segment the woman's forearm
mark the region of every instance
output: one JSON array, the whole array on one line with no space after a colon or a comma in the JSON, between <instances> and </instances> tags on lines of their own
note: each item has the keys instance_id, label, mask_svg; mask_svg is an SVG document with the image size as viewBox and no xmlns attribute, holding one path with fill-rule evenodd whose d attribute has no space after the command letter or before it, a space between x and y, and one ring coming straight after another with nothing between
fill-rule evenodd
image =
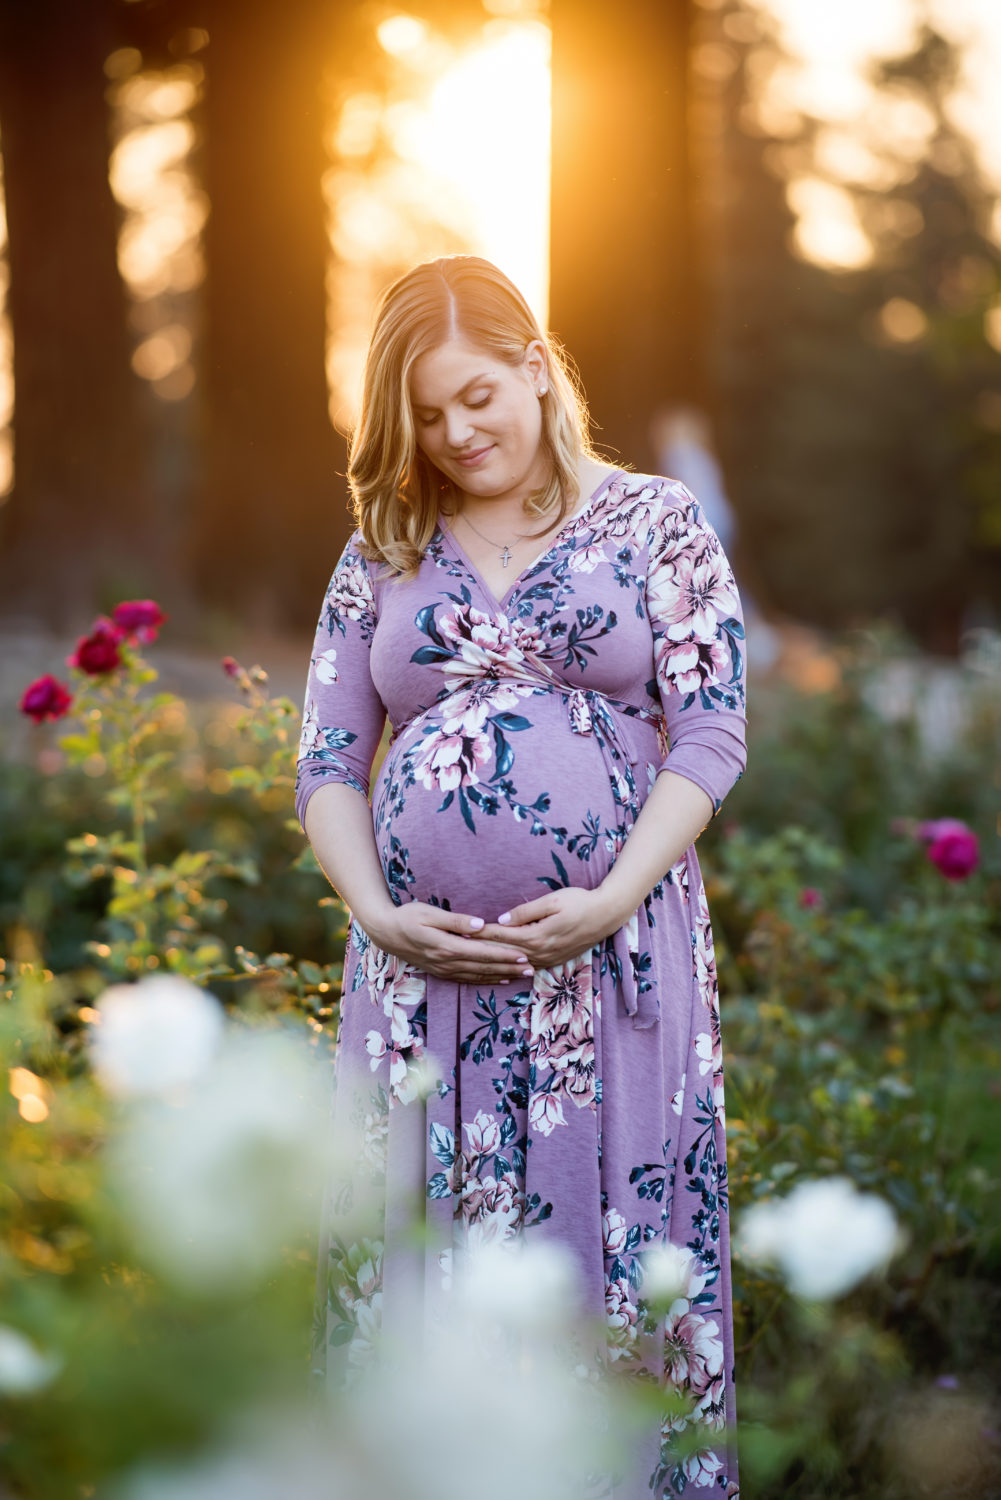
<instances>
[{"instance_id":1,"label":"woman's forearm","mask_svg":"<svg viewBox=\"0 0 1001 1500\"><path fill-rule=\"evenodd\" d=\"M316 858L328 879L366 932L393 913L394 908L384 876L375 840L370 804L361 792L343 782L328 782L317 789L309 799L304 816L304 827Z\"/></svg>"},{"instance_id":2,"label":"woman's forearm","mask_svg":"<svg viewBox=\"0 0 1001 1500\"><path fill-rule=\"evenodd\" d=\"M686 777L664 769L658 776L611 870L598 889L611 905L613 911L624 923L708 824L713 814L713 804L706 791Z\"/></svg>"}]
</instances>

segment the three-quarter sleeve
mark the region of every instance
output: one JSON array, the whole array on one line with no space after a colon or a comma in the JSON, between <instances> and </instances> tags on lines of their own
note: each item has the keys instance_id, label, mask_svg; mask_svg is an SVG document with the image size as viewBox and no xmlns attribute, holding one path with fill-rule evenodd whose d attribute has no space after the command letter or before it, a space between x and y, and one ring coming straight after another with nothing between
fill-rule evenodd
<instances>
[{"instance_id":1,"label":"three-quarter sleeve","mask_svg":"<svg viewBox=\"0 0 1001 1500\"><path fill-rule=\"evenodd\" d=\"M742 607L733 573L718 536L695 497L680 481L671 481L659 514L653 521L649 544L646 601L654 639L655 689L664 711L671 748L657 769L679 773L699 785L712 800L714 818L728 792L743 773L746 761L745 660Z\"/></svg>"},{"instance_id":2,"label":"three-quarter sleeve","mask_svg":"<svg viewBox=\"0 0 1001 1500\"><path fill-rule=\"evenodd\" d=\"M295 782L295 812L305 833L305 808L314 790L329 782L343 782L368 796L371 769L387 714L372 680L370 669L371 645L377 621L375 594L367 562L356 549L357 532L348 541L329 581L319 616L307 676Z\"/></svg>"}]
</instances>

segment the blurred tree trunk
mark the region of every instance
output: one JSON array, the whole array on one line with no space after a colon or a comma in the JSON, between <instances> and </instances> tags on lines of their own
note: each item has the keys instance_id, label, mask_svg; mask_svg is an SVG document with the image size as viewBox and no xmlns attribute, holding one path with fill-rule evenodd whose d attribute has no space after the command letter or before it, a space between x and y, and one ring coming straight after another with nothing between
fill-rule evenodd
<instances>
[{"instance_id":1,"label":"blurred tree trunk","mask_svg":"<svg viewBox=\"0 0 1001 1500\"><path fill-rule=\"evenodd\" d=\"M10 260L9 306L14 342L15 412L15 487L0 510L0 612L38 615L54 626L78 624L86 610L113 604L112 594L146 575L140 554L147 495L144 475L139 382L130 370L124 293L116 262L117 211L108 184L109 132L102 65L117 42L112 0L34 0L0 6L0 148L3 154Z\"/></svg>"},{"instance_id":2,"label":"blurred tree trunk","mask_svg":"<svg viewBox=\"0 0 1001 1500\"><path fill-rule=\"evenodd\" d=\"M206 0L202 9L210 38L206 95L204 179L212 207L207 226L202 423L203 473L189 532L190 562L201 601L235 611L258 626L313 624L330 568L353 525L347 509L344 444L330 424L325 370L326 282L329 255L321 181L325 166L322 73L338 47L338 9L325 0L243 0L242 5Z\"/></svg>"},{"instance_id":3,"label":"blurred tree trunk","mask_svg":"<svg viewBox=\"0 0 1001 1500\"><path fill-rule=\"evenodd\" d=\"M703 404L705 397L701 337L703 292L693 241L693 182L688 149L687 78L691 0L628 0L618 7L603 0L552 0L553 54L553 129L550 323L579 366L598 430L595 441L643 471L656 467L649 422L659 408L681 401Z\"/></svg>"}]
</instances>

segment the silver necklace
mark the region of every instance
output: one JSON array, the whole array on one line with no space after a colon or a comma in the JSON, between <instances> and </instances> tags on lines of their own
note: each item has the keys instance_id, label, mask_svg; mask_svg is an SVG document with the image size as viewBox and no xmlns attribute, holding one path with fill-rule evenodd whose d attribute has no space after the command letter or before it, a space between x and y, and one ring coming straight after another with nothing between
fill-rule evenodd
<instances>
[{"instance_id":1,"label":"silver necklace","mask_svg":"<svg viewBox=\"0 0 1001 1500\"><path fill-rule=\"evenodd\" d=\"M506 543L502 544L495 541L480 531L465 514L460 512L460 518L464 520L478 536L502 552L501 562L505 569L511 560L512 554L510 545ZM552 525L542 531L532 533L516 534L514 540L518 541L542 536L552 529Z\"/></svg>"}]
</instances>

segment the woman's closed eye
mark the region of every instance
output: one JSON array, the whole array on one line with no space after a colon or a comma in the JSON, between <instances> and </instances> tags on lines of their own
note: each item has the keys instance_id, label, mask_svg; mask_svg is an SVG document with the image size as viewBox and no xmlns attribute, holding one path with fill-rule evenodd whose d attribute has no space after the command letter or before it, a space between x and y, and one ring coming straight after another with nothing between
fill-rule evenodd
<instances>
[{"instance_id":1,"label":"woman's closed eye","mask_svg":"<svg viewBox=\"0 0 1001 1500\"><path fill-rule=\"evenodd\" d=\"M415 413L416 420L421 427L428 427L435 424L439 419L441 414L437 412L432 415ZM467 409L478 410L488 405L491 399L491 393L478 400L465 402Z\"/></svg>"}]
</instances>

